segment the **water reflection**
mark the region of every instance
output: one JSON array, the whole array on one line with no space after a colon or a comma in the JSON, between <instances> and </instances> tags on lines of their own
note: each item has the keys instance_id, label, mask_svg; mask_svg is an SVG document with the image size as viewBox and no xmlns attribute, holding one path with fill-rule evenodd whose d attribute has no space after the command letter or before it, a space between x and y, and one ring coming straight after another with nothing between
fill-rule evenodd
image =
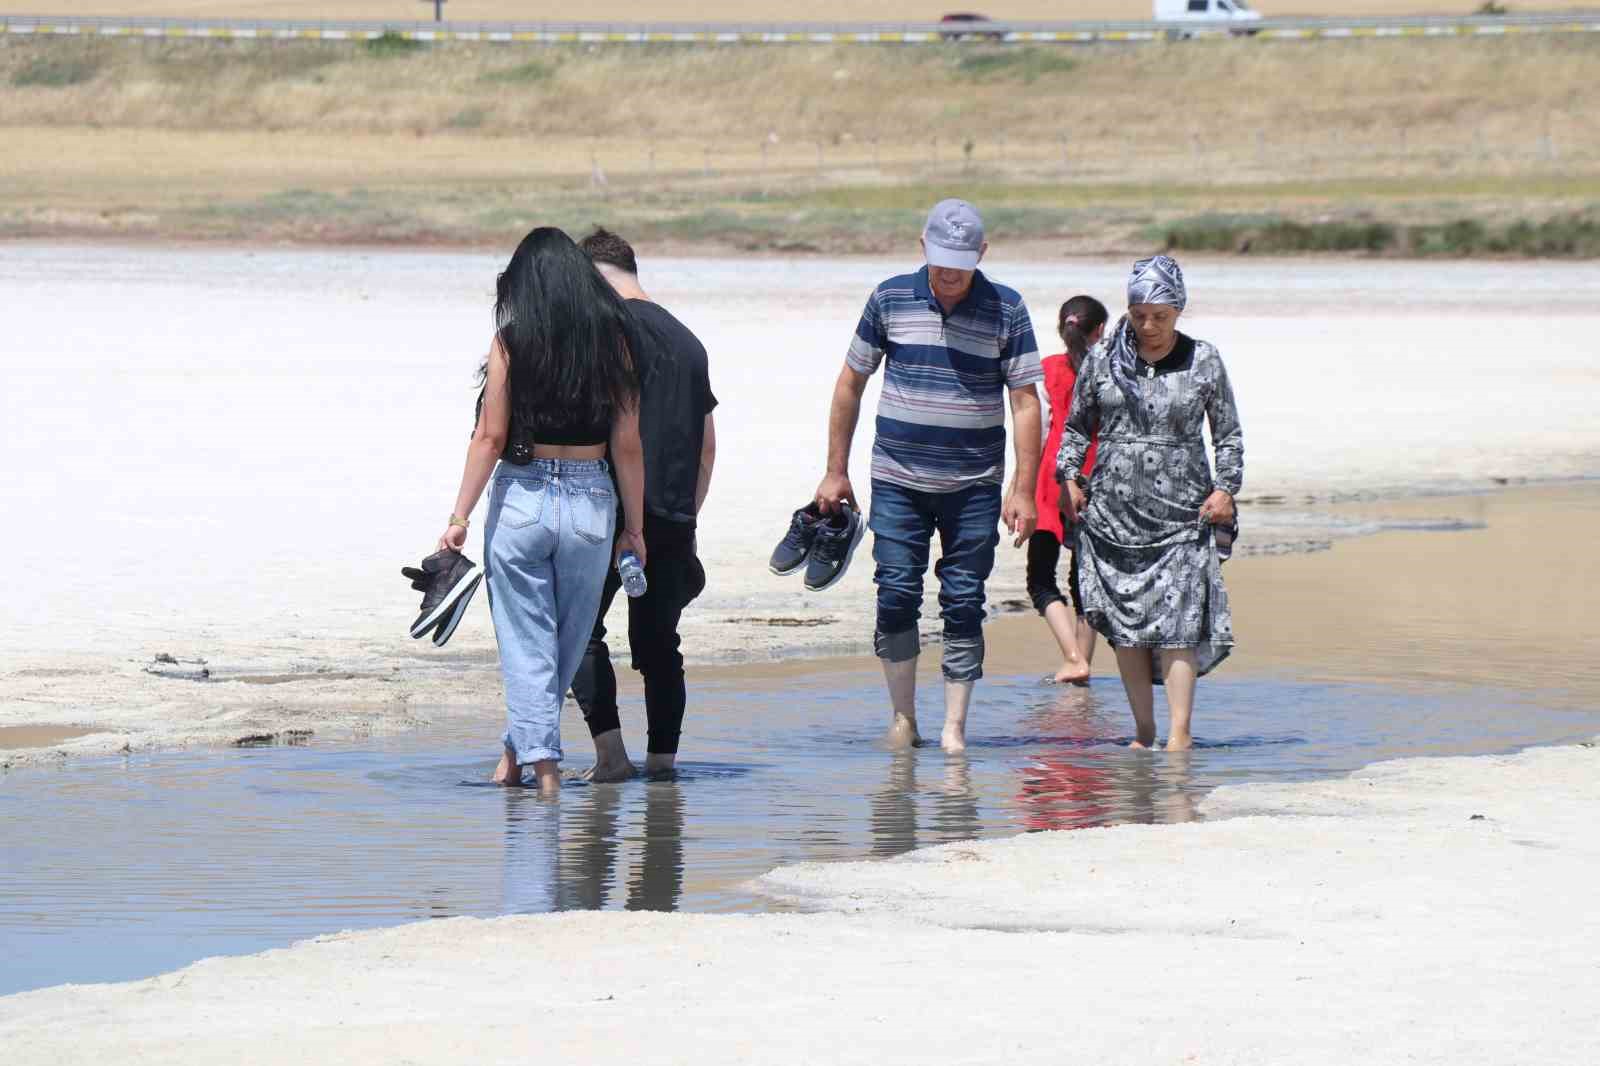
<instances>
[{"instance_id":1,"label":"water reflection","mask_svg":"<svg viewBox=\"0 0 1600 1066\"><path fill-rule=\"evenodd\" d=\"M682 792L676 780L662 780L646 783L641 847L629 881L625 909L639 911L671 911L677 909L682 894L684 871L684 809Z\"/></svg>"},{"instance_id":2,"label":"water reflection","mask_svg":"<svg viewBox=\"0 0 1600 1066\"><path fill-rule=\"evenodd\" d=\"M684 874L684 802L679 781L669 779L633 783L627 786L603 785L572 789L562 800L546 799L531 790L506 790L504 882L502 896L506 913L537 913L555 910L596 910L619 905L627 910L670 911L677 909L682 895ZM626 869L626 881L618 879L619 869ZM637 831L630 831L629 822L637 822Z\"/></svg>"},{"instance_id":3,"label":"water reflection","mask_svg":"<svg viewBox=\"0 0 1600 1066\"><path fill-rule=\"evenodd\" d=\"M985 684L967 757L949 757L935 747L895 753L880 747L876 686L835 686L817 698L796 698L796 691L706 691L695 760L674 780L570 787L553 803L533 791L482 787L497 723L464 724L349 744L141 755L0 777L0 993L64 981L123 979L156 973L207 955L253 951L321 933L432 917L593 909L748 911L769 906L747 887L750 879L784 863L895 856L928 845L1035 830L1193 820L1199 796L1221 783L1288 780L1354 769L1382 753L1443 755L1590 738L1600 726L1600 709L1546 708L1484 689L1437 692L1221 678L1207 684L1198 750L1187 754L1127 751L1125 705L1116 683L1064 690L1017 677Z\"/></svg>"},{"instance_id":4,"label":"water reflection","mask_svg":"<svg viewBox=\"0 0 1600 1066\"><path fill-rule=\"evenodd\" d=\"M1061 690L1034 708L1022 721L1022 732L1047 739L1016 768L1016 798L1023 826L1030 831L1073 829L1117 823L1189 822L1198 817L1194 803L1193 752L1133 752L1121 748L1126 739L1118 734L1120 705L1084 687Z\"/></svg>"},{"instance_id":5,"label":"water reflection","mask_svg":"<svg viewBox=\"0 0 1600 1066\"><path fill-rule=\"evenodd\" d=\"M560 866L560 813L558 804L542 801L534 789L504 789L505 828L503 845L501 911L507 914L546 913L557 909Z\"/></svg>"},{"instance_id":6,"label":"water reflection","mask_svg":"<svg viewBox=\"0 0 1600 1066\"><path fill-rule=\"evenodd\" d=\"M924 750L896 751L887 755L887 770L883 785L872 793L870 808L871 855L882 857L894 856L921 846L974 838L981 833L978 794L973 785L972 768L967 756L943 756ZM926 777L937 774L936 783L924 790L919 783L919 768ZM935 770L935 759L942 759L943 766Z\"/></svg>"},{"instance_id":7,"label":"water reflection","mask_svg":"<svg viewBox=\"0 0 1600 1066\"><path fill-rule=\"evenodd\" d=\"M872 793L870 809L871 854L880 857L894 856L913 849L917 846L916 774L918 758L917 751L895 751L888 760L886 778L883 785Z\"/></svg>"}]
</instances>

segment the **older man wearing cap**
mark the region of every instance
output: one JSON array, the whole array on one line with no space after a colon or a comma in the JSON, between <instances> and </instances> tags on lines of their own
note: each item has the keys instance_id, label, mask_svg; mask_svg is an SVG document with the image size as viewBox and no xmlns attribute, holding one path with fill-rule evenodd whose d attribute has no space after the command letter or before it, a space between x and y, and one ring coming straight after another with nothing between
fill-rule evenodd
<instances>
[{"instance_id":1,"label":"older man wearing cap","mask_svg":"<svg viewBox=\"0 0 1600 1066\"><path fill-rule=\"evenodd\" d=\"M987 249L982 220L972 204L954 199L939 202L928 216L921 241L926 267L882 282L869 297L832 396L827 471L816 492L816 507L832 514L843 500L856 507L847 464L866 382L880 365L886 365L871 462L871 513L878 595L874 648L882 662L894 712L888 740L898 747L918 742L914 688L920 644L917 627L933 533L938 531L946 715L941 741L946 752L964 751L966 719L974 682L983 674L984 582L992 569L1000 519L1021 544L1032 534L1037 518L1032 495L1039 460L1040 410L1034 385L1043 378L1029 313L1017 292L993 282L976 268ZM1009 395L1014 423L1018 490L1002 501L1005 460L1005 397Z\"/></svg>"}]
</instances>

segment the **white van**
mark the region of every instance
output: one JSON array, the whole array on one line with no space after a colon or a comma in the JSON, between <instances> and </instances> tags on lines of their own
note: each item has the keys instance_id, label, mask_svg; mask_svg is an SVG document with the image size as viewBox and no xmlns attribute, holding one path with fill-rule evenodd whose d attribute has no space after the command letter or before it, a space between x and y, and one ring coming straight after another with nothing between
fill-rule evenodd
<instances>
[{"instance_id":1,"label":"white van","mask_svg":"<svg viewBox=\"0 0 1600 1066\"><path fill-rule=\"evenodd\" d=\"M1171 23L1204 23L1210 25L1246 23L1255 23L1261 19L1260 13L1252 9L1246 0L1154 0L1154 17L1156 21Z\"/></svg>"}]
</instances>

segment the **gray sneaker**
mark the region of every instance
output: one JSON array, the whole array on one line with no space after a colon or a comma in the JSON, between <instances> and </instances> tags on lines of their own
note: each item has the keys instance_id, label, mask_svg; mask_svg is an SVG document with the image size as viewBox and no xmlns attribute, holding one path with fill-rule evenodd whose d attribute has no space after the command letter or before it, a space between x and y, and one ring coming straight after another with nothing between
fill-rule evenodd
<instances>
[{"instance_id":1,"label":"gray sneaker","mask_svg":"<svg viewBox=\"0 0 1600 1066\"><path fill-rule=\"evenodd\" d=\"M456 600L454 607L440 619L435 628L432 642L435 647L443 647L451 637L464 616L477 588L481 583L483 575L481 570L470 576L466 587Z\"/></svg>"},{"instance_id":2,"label":"gray sneaker","mask_svg":"<svg viewBox=\"0 0 1600 1066\"><path fill-rule=\"evenodd\" d=\"M824 518L814 502L793 512L790 529L771 555L768 567L773 574L784 576L795 573L804 567L813 548L816 534Z\"/></svg>"},{"instance_id":3,"label":"gray sneaker","mask_svg":"<svg viewBox=\"0 0 1600 1066\"><path fill-rule=\"evenodd\" d=\"M806 566L804 586L808 591L817 592L825 590L838 582L847 570L856 549L864 536L865 524L859 514L846 502L840 501L838 510L817 523L813 543Z\"/></svg>"},{"instance_id":4,"label":"gray sneaker","mask_svg":"<svg viewBox=\"0 0 1600 1066\"><path fill-rule=\"evenodd\" d=\"M419 615L409 628L412 638L420 638L450 614L462 598L474 591L482 575L476 564L459 552L445 549L426 557L417 568L410 567L402 568L401 574L412 581L411 587L424 593Z\"/></svg>"}]
</instances>

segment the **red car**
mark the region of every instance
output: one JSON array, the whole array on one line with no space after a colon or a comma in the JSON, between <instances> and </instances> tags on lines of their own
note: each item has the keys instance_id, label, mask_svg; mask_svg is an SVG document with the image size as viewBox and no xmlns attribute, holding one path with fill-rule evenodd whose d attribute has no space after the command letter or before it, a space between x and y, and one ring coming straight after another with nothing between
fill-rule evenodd
<instances>
[{"instance_id":1,"label":"red car","mask_svg":"<svg viewBox=\"0 0 1600 1066\"><path fill-rule=\"evenodd\" d=\"M977 13L947 13L941 19L941 37L946 40L1003 40L1006 34L1000 30L976 28L991 22L988 16Z\"/></svg>"}]
</instances>

